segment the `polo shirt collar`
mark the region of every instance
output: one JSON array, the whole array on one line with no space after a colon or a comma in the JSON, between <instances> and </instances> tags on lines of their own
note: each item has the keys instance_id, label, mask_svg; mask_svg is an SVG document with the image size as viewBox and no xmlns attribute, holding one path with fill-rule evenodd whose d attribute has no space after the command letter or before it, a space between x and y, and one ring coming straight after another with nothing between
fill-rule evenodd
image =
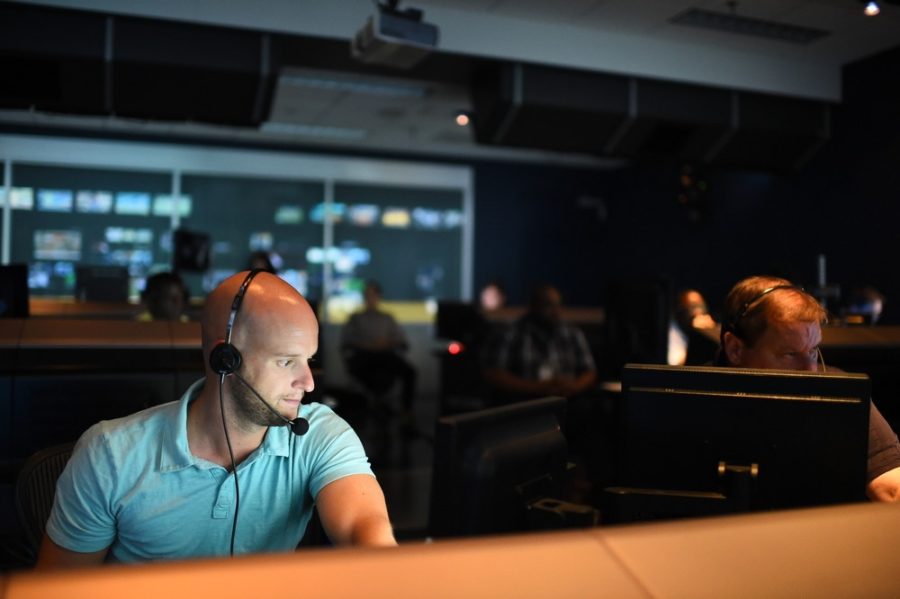
<instances>
[{"instance_id":1,"label":"polo shirt collar","mask_svg":"<svg viewBox=\"0 0 900 599\"><path fill-rule=\"evenodd\" d=\"M162 447L160 459L160 472L180 470L192 466L197 462L197 458L190 453L187 434L187 414L190 403L195 400L202 389L205 379L200 379L191 385L178 402L177 409L171 411L167 424L163 432ZM248 461L252 460L254 454L264 454L285 457L289 456L290 435L287 426L269 427L260 447L252 453Z\"/></svg>"}]
</instances>

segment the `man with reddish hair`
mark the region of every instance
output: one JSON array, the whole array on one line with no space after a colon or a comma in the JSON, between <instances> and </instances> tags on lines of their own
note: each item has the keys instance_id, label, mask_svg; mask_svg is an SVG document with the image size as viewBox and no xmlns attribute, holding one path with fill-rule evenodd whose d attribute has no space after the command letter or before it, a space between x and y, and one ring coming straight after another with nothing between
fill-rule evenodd
<instances>
[{"instance_id":1,"label":"man with reddish hair","mask_svg":"<svg viewBox=\"0 0 900 599\"><path fill-rule=\"evenodd\" d=\"M819 347L822 337L821 325L826 321L826 313L816 299L787 280L775 277L755 276L737 282L726 298L720 339L721 347L717 361L718 365L764 369L802 370L815 372L826 370ZM869 498L875 501L900 502L900 444L896 435L873 403L870 410L867 491Z\"/></svg>"}]
</instances>

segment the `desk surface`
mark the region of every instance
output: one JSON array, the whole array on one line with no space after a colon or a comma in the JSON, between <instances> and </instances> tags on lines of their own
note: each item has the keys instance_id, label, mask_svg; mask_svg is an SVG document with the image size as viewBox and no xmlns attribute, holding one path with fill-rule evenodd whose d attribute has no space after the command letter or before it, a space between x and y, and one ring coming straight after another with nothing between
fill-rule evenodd
<instances>
[{"instance_id":1,"label":"desk surface","mask_svg":"<svg viewBox=\"0 0 900 599\"><path fill-rule=\"evenodd\" d=\"M318 550L299 553L105 568L48 574L19 573L8 576L2 598L15 599L46 597L213 597L223 599L252 596L355 597L419 598L424 597L618 597L900 597L900 542L900 505L855 505L656 524L441 542L425 545L406 545L390 550Z\"/></svg>"}]
</instances>

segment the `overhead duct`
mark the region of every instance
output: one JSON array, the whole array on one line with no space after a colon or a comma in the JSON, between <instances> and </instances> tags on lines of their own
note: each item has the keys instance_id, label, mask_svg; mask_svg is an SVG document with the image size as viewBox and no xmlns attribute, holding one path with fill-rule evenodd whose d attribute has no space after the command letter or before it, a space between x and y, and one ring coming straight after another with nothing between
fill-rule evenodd
<instances>
[{"instance_id":1,"label":"overhead duct","mask_svg":"<svg viewBox=\"0 0 900 599\"><path fill-rule=\"evenodd\" d=\"M629 112L625 124L604 147L604 152L611 155L674 158L686 161L703 161L707 159L711 147L724 140L729 133L731 123L732 93L724 89L646 79L633 79L630 88Z\"/></svg>"},{"instance_id":2,"label":"overhead duct","mask_svg":"<svg viewBox=\"0 0 900 599\"><path fill-rule=\"evenodd\" d=\"M266 36L256 32L155 20L131 18L116 18L113 45L113 104L116 113L135 117L165 120L185 120L251 126L261 122L261 106L269 105L257 96L264 93L265 77L268 70Z\"/></svg>"},{"instance_id":3,"label":"overhead duct","mask_svg":"<svg viewBox=\"0 0 900 599\"><path fill-rule=\"evenodd\" d=\"M55 112L74 112L84 114L104 114L108 109L105 100L105 63L107 18L97 14L8 3L1 3L0 14L0 106L11 109L32 109Z\"/></svg>"},{"instance_id":4,"label":"overhead duct","mask_svg":"<svg viewBox=\"0 0 900 599\"><path fill-rule=\"evenodd\" d=\"M601 153L605 144L623 124L628 114L629 80L623 77L515 63L487 67L476 75L472 97L475 114L475 134L478 141L486 144L536 148L572 152Z\"/></svg>"},{"instance_id":5,"label":"overhead duct","mask_svg":"<svg viewBox=\"0 0 900 599\"><path fill-rule=\"evenodd\" d=\"M671 82L520 64L506 64L481 72L472 90L476 119L476 139L481 143L635 158L662 158L749 168L788 170L801 167L830 136L830 106L821 102Z\"/></svg>"},{"instance_id":6,"label":"overhead duct","mask_svg":"<svg viewBox=\"0 0 900 599\"><path fill-rule=\"evenodd\" d=\"M272 91L268 75L268 36L256 32L152 19L113 16L81 11L3 3L0 7L0 62L4 73L0 96L0 107L86 115L105 114L131 118L202 122L254 126L263 121L269 102L264 96Z\"/></svg>"},{"instance_id":7,"label":"overhead duct","mask_svg":"<svg viewBox=\"0 0 900 599\"><path fill-rule=\"evenodd\" d=\"M733 132L719 148L712 148L707 161L718 165L734 167L748 167L772 170L797 170L803 167L831 137L831 106L825 102L745 92L736 95L733 118L734 126Z\"/></svg>"}]
</instances>

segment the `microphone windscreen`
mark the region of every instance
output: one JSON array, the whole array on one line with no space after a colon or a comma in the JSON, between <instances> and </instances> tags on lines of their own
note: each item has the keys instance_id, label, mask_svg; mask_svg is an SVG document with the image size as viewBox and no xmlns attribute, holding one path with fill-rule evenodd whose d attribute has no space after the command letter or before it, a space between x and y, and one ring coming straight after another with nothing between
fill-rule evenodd
<instances>
[{"instance_id":1,"label":"microphone windscreen","mask_svg":"<svg viewBox=\"0 0 900 599\"><path fill-rule=\"evenodd\" d=\"M302 435L306 433L309 429L309 422L305 418L300 417L293 419L290 423L290 427L292 432L297 435Z\"/></svg>"}]
</instances>

